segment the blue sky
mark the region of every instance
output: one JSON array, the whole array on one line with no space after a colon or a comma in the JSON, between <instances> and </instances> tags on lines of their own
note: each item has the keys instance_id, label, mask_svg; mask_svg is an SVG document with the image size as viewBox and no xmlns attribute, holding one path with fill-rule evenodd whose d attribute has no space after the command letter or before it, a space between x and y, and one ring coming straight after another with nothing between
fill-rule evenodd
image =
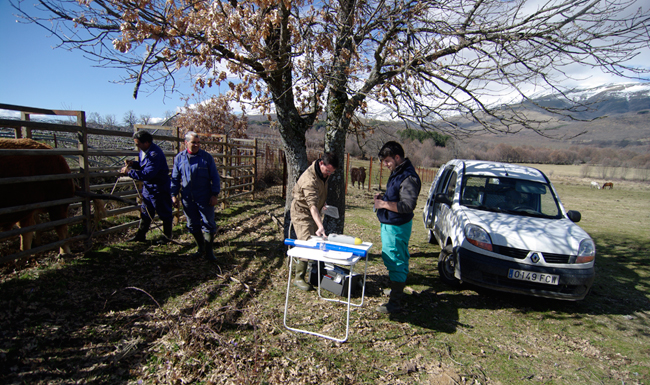
<instances>
[{"instance_id":1,"label":"blue sky","mask_svg":"<svg viewBox=\"0 0 650 385\"><path fill-rule=\"evenodd\" d=\"M133 100L133 84L112 84L126 74L123 70L93 67L93 62L83 57L81 52L54 48L59 39L50 36L47 30L35 24L16 23L15 9L10 6L8 0L0 0L0 51L3 57L0 61L0 103L51 109L82 110L88 115L95 111L102 116L113 115L120 124L126 112L132 110L138 116L147 114L154 118L163 118L168 110L176 113L176 108L184 105L180 94L175 93L165 98L162 91L149 94L141 91L137 100ZM180 87L185 92L191 92L192 88L188 80L178 79L186 82Z\"/></svg>"}]
</instances>

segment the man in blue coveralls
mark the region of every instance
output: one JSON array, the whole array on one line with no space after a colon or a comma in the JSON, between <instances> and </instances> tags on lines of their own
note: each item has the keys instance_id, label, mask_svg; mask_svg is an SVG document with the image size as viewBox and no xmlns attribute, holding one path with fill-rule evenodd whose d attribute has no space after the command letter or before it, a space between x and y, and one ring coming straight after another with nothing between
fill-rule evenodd
<instances>
[{"instance_id":1,"label":"man in blue coveralls","mask_svg":"<svg viewBox=\"0 0 650 385\"><path fill-rule=\"evenodd\" d=\"M421 181L409 159L405 158L402 146L398 142L388 141L381 149L378 155L380 160L391 172L387 182L385 194L377 194L374 198L374 206L377 211L377 216L381 224L382 259L389 273L390 283L390 295L388 303L378 306L377 311L384 313L394 313L401 310L400 304L406 279L409 271L409 257L408 246L411 234L413 214L421 188Z\"/></svg>"},{"instance_id":2,"label":"man in blue coveralls","mask_svg":"<svg viewBox=\"0 0 650 385\"><path fill-rule=\"evenodd\" d=\"M214 207L217 203L217 196L220 191L220 179L213 156L200 148L200 139L197 133L190 131L185 136L185 143L187 151L183 151L175 157L171 180L171 192L173 204L177 206L178 200L176 196L180 190L183 207L187 220L187 227L197 243L197 252L191 256L198 257L202 256L211 261L216 261L213 250L213 244L216 232L216 228Z\"/></svg>"},{"instance_id":3,"label":"man in blue coveralls","mask_svg":"<svg viewBox=\"0 0 650 385\"><path fill-rule=\"evenodd\" d=\"M165 243L171 240L172 234L172 203L170 192L169 168L164 154L161 148L153 142L152 135L145 131L139 131L133 134L134 143L140 151L138 161L126 161L126 166L121 169L121 173L127 175L133 179L142 181L144 186L142 194L141 219L136 235L127 241L144 242L153 218L156 212L163 223L163 229L164 237L157 243Z\"/></svg>"}]
</instances>

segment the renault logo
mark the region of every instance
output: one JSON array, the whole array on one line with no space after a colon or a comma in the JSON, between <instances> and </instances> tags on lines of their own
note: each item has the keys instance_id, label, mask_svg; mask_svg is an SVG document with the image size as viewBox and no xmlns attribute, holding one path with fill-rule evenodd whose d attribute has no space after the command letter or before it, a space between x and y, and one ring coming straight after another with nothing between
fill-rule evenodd
<instances>
[{"instance_id":1,"label":"renault logo","mask_svg":"<svg viewBox=\"0 0 650 385\"><path fill-rule=\"evenodd\" d=\"M531 256L531 261L534 263L538 263L540 261L540 257L539 254L535 253L534 252Z\"/></svg>"}]
</instances>

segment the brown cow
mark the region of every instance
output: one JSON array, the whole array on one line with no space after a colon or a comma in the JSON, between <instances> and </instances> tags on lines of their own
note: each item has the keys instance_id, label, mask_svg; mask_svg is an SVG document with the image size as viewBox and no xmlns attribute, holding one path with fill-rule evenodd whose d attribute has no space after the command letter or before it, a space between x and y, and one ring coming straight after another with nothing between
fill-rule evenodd
<instances>
[{"instance_id":1,"label":"brown cow","mask_svg":"<svg viewBox=\"0 0 650 385\"><path fill-rule=\"evenodd\" d=\"M362 188L361 186L365 187L365 181L366 175L364 166L359 168L351 168L351 176L352 184L354 187L354 183L357 182L357 187Z\"/></svg>"},{"instance_id":2,"label":"brown cow","mask_svg":"<svg viewBox=\"0 0 650 385\"><path fill-rule=\"evenodd\" d=\"M0 187L0 208L12 207L69 198L75 196L75 187L71 178L62 180L29 182ZM0 178L22 177L42 175L65 174L71 172L66 161L61 155L20 155L0 156ZM17 222L21 228L35 224L34 216L36 212L48 212L51 221L60 220L68 217L68 204L47 207L39 210L29 210L13 213L0 215L0 229L7 231ZM0 149L51 149L51 147L30 139L0 139ZM31 248L33 232L21 234L21 250L27 250ZM58 236L61 240L67 238L68 231L67 224L55 227ZM70 254L70 247L66 244L60 247L60 254ZM95 209L103 211L103 202L95 200Z\"/></svg>"}]
</instances>

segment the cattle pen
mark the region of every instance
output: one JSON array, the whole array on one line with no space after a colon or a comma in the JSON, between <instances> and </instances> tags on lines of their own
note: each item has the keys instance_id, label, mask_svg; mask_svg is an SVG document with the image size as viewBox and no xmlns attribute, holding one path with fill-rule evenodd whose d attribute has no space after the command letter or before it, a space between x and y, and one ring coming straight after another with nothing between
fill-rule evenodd
<instances>
[{"instance_id":1,"label":"cattle pen","mask_svg":"<svg viewBox=\"0 0 650 385\"><path fill-rule=\"evenodd\" d=\"M112 203L104 218L116 217L139 211L140 207L136 202L141 188L134 180L122 176L119 171L126 159L137 158L138 152L133 143L131 131L111 130L87 127L85 111L52 110L4 104L0 104L0 109L19 112L22 119L0 119L0 127L13 130L13 139L33 138L48 144L53 149L0 149L0 167L11 156L26 156L57 155L65 157L71 173L50 175L32 175L5 177L0 172L0 189L19 189L22 184L49 181L75 180L78 190L89 193L110 195L130 203ZM0 241L28 233L49 230L59 226L80 225L81 230L76 235L7 255L0 255L0 263L21 259L39 253L51 250L74 241L83 241L88 248L93 244L93 238L121 231L137 226L139 221L135 220L100 229L95 227L91 205L92 196L76 196L65 199L37 202L17 206L5 201L0 208L0 218L21 212L31 212L58 205L70 205L70 211L76 213L62 220L39 223L29 226L0 232ZM257 175L257 139L242 139L230 138L224 135L202 135L202 145L215 159L223 182L219 202L224 205L231 200L254 195ZM134 125L134 131L145 129L152 133L154 140L163 150L170 165L183 146L182 128L150 125ZM180 210L174 209L175 216L180 215ZM42 117L50 117L47 121Z\"/></svg>"}]
</instances>

